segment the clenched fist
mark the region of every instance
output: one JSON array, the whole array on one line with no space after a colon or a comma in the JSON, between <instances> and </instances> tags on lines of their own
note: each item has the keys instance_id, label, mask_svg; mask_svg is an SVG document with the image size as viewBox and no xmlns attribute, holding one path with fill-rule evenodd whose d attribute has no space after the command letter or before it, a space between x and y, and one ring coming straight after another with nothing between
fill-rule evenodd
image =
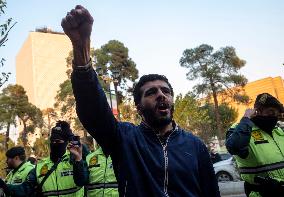
<instances>
[{"instance_id":1,"label":"clenched fist","mask_svg":"<svg viewBox=\"0 0 284 197\"><path fill-rule=\"evenodd\" d=\"M73 47L74 57L74 63L77 65L84 65L89 62L90 56L89 54L90 50L90 37L92 29L93 22L93 18L90 14L89 11L82 6L81 5L77 5L76 7L69 12L67 14L62 20L61 25L65 33L70 39L72 43Z\"/></svg>"}]
</instances>

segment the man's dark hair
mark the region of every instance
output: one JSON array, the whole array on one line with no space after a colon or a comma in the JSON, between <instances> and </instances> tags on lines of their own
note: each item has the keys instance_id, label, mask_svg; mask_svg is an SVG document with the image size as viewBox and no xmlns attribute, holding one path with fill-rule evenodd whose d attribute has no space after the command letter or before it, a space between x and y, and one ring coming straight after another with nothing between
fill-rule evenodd
<instances>
[{"instance_id":1,"label":"man's dark hair","mask_svg":"<svg viewBox=\"0 0 284 197\"><path fill-rule=\"evenodd\" d=\"M154 74L150 74L146 75L143 75L135 86L133 92L134 101L136 106L139 104L142 96L141 87L146 83L150 81L154 81L159 80L163 81L167 83L171 91L171 95L173 96L174 95L172 86L171 85L168 80L164 75Z\"/></svg>"},{"instance_id":2,"label":"man's dark hair","mask_svg":"<svg viewBox=\"0 0 284 197\"><path fill-rule=\"evenodd\" d=\"M19 155L19 159L22 161L25 161L26 159L26 155Z\"/></svg>"},{"instance_id":3,"label":"man's dark hair","mask_svg":"<svg viewBox=\"0 0 284 197\"><path fill-rule=\"evenodd\" d=\"M22 146L15 146L17 147L13 147L6 152L6 157L9 158L13 158L17 156L19 156L20 160L23 161L26 159L25 150Z\"/></svg>"}]
</instances>

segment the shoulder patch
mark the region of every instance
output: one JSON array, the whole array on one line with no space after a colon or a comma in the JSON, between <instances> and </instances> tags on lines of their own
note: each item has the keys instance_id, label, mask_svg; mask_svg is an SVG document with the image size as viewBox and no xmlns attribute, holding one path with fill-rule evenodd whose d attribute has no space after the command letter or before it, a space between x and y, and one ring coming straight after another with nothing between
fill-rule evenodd
<instances>
[{"instance_id":1,"label":"shoulder patch","mask_svg":"<svg viewBox=\"0 0 284 197\"><path fill-rule=\"evenodd\" d=\"M89 166L95 166L98 162L98 157L96 155L94 156L90 159Z\"/></svg>"},{"instance_id":2,"label":"shoulder patch","mask_svg":"<svg viewBox=\"0 0 284 197\"><path fill-rule=\"evenodd\" d=\"M40 171L40 176L45 176L47 174L48 170L48 165L46 164L44 165L43 165Z\"/></svg>"},{"instance_id":3,"label":"shoulder patch","mask_svg":"<svg viewBox=\"0 0 284 197\"><path fill-rule=\"evenodd\" d=\"M252 138L253 136L254 141L263 141L264 139L262 133L258 130L253 131L251 133Z\"/></svg>"}]
</instances>

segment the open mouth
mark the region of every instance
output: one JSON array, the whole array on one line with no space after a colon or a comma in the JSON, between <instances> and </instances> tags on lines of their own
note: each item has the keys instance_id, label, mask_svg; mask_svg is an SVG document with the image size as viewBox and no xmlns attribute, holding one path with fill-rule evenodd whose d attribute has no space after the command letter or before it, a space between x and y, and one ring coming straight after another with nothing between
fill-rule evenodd
<instances>
[{"instance_id":1,"label":"open mouth","mask_svg":"<svg viewBox=\"0 0 284 197\"><path fill-rule=\"evenodd\" d=\"M164 103L159 103L157 107L157 110L161 113L167 113L169 111L170 107L168 104Z\"/></svg>"}]
</instances>

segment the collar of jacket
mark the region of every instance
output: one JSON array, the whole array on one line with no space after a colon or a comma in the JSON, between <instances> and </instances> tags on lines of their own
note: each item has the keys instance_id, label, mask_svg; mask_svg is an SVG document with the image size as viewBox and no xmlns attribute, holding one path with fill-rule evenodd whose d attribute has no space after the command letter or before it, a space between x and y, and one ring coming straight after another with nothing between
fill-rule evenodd
<instances>
[{"instance_id":1,"label":"collar of jacket","mask_svg":"<svg viewBox=\"0 0 284 197\"><path fill-rule=\"evenodd\" d=\"M13 169L12 173L14 174L15 173L27 162L25 161L24 161L15 169Z\"/></svg>"},{"instance_id":2,"label":"collar of jacket","mask_svg":"<svg viewBox=\"0 0 284 197\"><path fill-rule=\"evenodd\" d=\"M71 152L67 151L65 153L61 158L61 162L64 161L68 161L70 158L70 153ZM50 156L42 160L47 160L49 164L50 163L54 163L50 158Z\"/></svg>"},{"instance_id":3,"label":"collar of jacket","mask_svg":"<svg viewBox=\"0 0 284 197\"><path fill-rule=\"evenodd\" d=\"M141 127L143 131L150 132L154 134L159 135L157 131L151 127L145 122L144 123L143 119L140 125L140 127ZM177 132L178 134L178 129L179 131L177 123L173 120L172 122L173 128L170 132L167 132L167 135L171 135L171 136L176 134Z\"/></svg>"}]
</instances>

